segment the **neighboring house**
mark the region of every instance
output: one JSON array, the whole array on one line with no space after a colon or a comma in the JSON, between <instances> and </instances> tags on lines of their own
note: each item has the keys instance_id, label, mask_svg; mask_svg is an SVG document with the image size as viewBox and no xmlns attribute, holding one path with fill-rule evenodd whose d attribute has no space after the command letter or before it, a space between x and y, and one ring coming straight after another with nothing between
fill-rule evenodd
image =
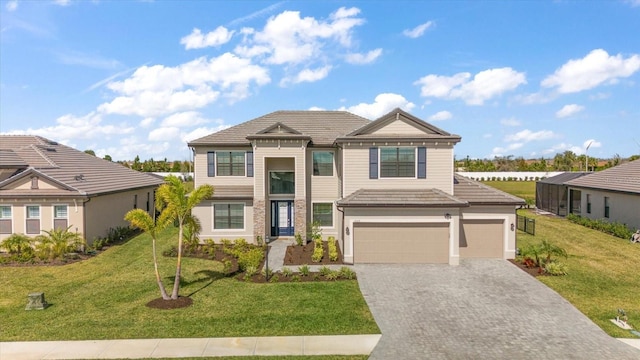
<instances>
[{"instance_id":1,"label":"neighboring house","mask_svg":"<svg viewBox=\"0 0 640 360\"><path fill-rule=\"evenodd\" d=\"M569 187L565 182L590 174L585 172L565 172L536 182L536 208L561 216L566 216L568 212L580 213L580 200L573 197L569 200L570 194Z\"/></svg>"},{"instance_id":2,"label":"neighboring house","mask_svg":"<svg viewBox=\"0 0 640 360\"><path fill-rule=\"evenodd\" d=\"M631 228L640 229L640 160L636 160L590 174L576 179L570 180L565 183L569 188L569 197L579 204L573 206L572 213L593 219L604 219L611 222L617 222L625 224Z\"/></svg>"},{"instance_id":3,"label":"neighboring house","mask_svg":"<svg viewBox=\"0 0 640 360\"><path fill-rule=\"evenodd\" d=\"M400 109L396 109L374 121L343 111L278 111L189 142L194 153L195 185L210 184L214 186L214 195L192 210L202 223L201 239L245 238L255 242L257 236L272 239L300 234L305 237L312 222L319 223L324 238L334 236L339 242L346 263L439 263L458 264L460 257L514 258L515 254L515 207L524 204L523 200L454 174L452 149L461 138L429 124Z\"/></svg>"},{"instance_id":4,"label":"neighboring house","mask_svg":"<svg viewBox=\"0 0 640 360\"><path fill-rule=\"evenodd\" d=\"M140 208L150 213L154 212L154 192L164 179L129 169L119 164L108 161L38 136L0 135L0 241L14 233L18 233L35 236L52 229L71 227L70 231L78 232L91 244L95 238L106 236L109 229L129 224L123 219L126 212L135 208Z\"/></svg>"}]
</instances>

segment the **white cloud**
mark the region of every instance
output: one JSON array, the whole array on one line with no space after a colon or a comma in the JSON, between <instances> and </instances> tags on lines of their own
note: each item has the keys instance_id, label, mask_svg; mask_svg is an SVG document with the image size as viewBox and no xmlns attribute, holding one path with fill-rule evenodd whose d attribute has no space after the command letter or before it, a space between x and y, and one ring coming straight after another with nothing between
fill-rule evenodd
<instances>
[{"instance_id":1,"label":"white cloud","mask_svg":"<svg viewBox=\"0 0 640 360\"><path fill-rule=\"evenodd\" d=\"M345 59L347 63L359 65L360 64L368 64L374 61L382 54L382 48L378 48L365 53L367 54L355 53L351 53L346 55Z\"/></svg>"},{"instance_id":2,"label":"white cloud","mask_svg":"<svg viewBox=\"0 0 640 360\"><path fill-rule=\"evenodd\" d=\"M163 141L170 141L175 139L179 136L180 132L179 128L175 127L161 127L152 130L148 135L148 140L156 142Z\"/></svg>"},{"instance_id":3,"label":"white cloud","mask_svg":"<svg viewBox=\"0 0 640 360\"><path fill-rule=\"evenodd\" d=\"M325 111L326 109L320 107L314 106L313 106L308 109L310 111Z\"/></svg>"},{"instance_id":4,"label":"white cloud","mask_svg":"<svg viewBox=\"0 0 640 360\"><path fill-rule=\"evenodd\" d=\"M53 0L53 3L56 5L62 6L66 6L70 5L71 1L72 0Z\"/></svg>"},{"instance_id":5,"label":"white cloud","mask_svg":"<svg viewBox=\"0 0 640 360\"><path fill-rule=\"evenodd\" d=\"M492 154L488 157L492 158L495 157L499 157L508 155L508 153L514 150L516 150L520 148L525 144L521 143L513 143L511 144L510 144L506 147L494 147L492 150Z\"/></svg>"},{"instance_id":6,"label":"white cloud","mask_svg":"<svg viewBox=\"0 0 640 360\"><path fill-rule=\"evenodd\" d=\"M558 111L555 114L557 118L564 118L569 117L575 114L584 110L584 106L579 105L575 104L569 104L564 106Z\"/></svg>"},{"instance_id":7,"label":"white cloud","mask_svg":"<svg viewBox=\"0 0 640 360\"><path fill-rule=\"evenodd\" d=\"M583 146L585 149L585 151L587 147L592 148L600 148L602 145L602 143L594 139L589 139L583 142Z\"/></svg>"},{"instance_id":8,"label":"white cloud","mask_svg":"<svg viewBox=\"0 0 640 360\"><path fill-rule=\"evenodd\" d=\"M18 1L16 0L11 0L6 3L5 8L10 12L15 11L18 7Z\"/></svg>"},{"instance_id":9,"label":"white cloud","mask_svg":"<svg viewBox=\"0 0 640 360\"><path fill-rule=\"evenodd\" d=\"M178 127L178 128L198 125L208 123L211 121L202 117L202 114L196 111L187 111L173 114L167 117L162 121L161 126L164 127Z\"/></svg>"},{"instance_id":10,"label":"white cloud","mask_svg":"<svg viewBox=\"0 0 640 360\"><path fill-rule=\"evenodd\" d=\"M375 119L398 107L410 112L416 105L405 99L402 95L390 93L383 93L376 96L373 103L370 104L364 103L348 107L342 107L337 110L347 111L369 119Z\"/></svg>"},{"instance_id":11,"label":"white cloud","mask_svg":"<svg viewBox=\"0 0 640 360\"><path fill-rule=\"evenodd\" d=\"M194 28L191 34L181 38L180 43L184 45L186 50L220 46L230 41L235 31L229 31L223 26L219 26L214 30L203 35L199 28Z\"/></svg>"},{"instance_id":12,"label":"white cloud","mask_svg":"<svg viewBox=\"0 0 640 360\"><path fill-rule=\"evenodd\" d=\"M219 131L225 129L229 127L229 125L220 124L218 127L200 127L193 130L189 132L183 133L180 136L182 142L186 144L188 142L208 135Z\"/></svg>"},{"instance_id":13,"label":"white cloud","mask_svg":"<svg viewBox=\"0 0 640 360\"><path fill-rule=\"evenodd\" d=\"M141 122L140 120L139 126L143 128L146 128L152 125L155 121L155 119L150 117L146 117L148 118L144 118Z\"/></svg>"},{"instance_id":14,"label":"white cloud","mask_svg":"<svg viewBox=\"0 0 640 360\"><path fill-rule=\"evenodd\" d=\"M90 112L89 114L80 117L70 114L63 115L55 120L56 125L39 128L29 128L25 130L16 130L5 133L17 135L19 134L38 135L49 138L54 135L59 142L67 144L76 139L81 140L103 138L109 139L112 136L120 136L124 134L129 134L134 132L134 128L124 124L112 125L108 125L102 124L102 115L95 112Z\"/></svg>"},{"instance_id":15,"label":"white cloud","mask_svg":"<svg viewBox=\"0 0 640 360\"><path fill-rule=\"evenodd\" d=\"M510 134L506 136L504 140L508 142L525 142L545 140L550 139L556 137L556 136L553 132L548 130L544 130L533 132L530 130L526 129L521 131L514 134Z\"/></svg>"},{"instance_id":16,"label":"white cloud","mask_svg":"<svg viewBox=\"0 0 640 360\"><path fill-rule=\"evenodd\" d=\"M440 111L431 116L429 118L430 121L441 121L451 119L453 116L451 112L447 111Z\"/></svg>"},{"instance_id":17,"label":"white cloud","mask_svg":"<svg viewBox=\"0 0 640 360\"><path fill-rule=\"evenodd\" d=\"M59 61L64 64L69 65L79 65L91 68L102 69L115 69L121 66L120 62L116 60L103 57L98 55L86 54L81 52L75 51L71 51L66 53L57 53L55 54Z\"/></svg>"},{"instance_id":18,"label":"white cloud","mask_svg":"<svg viewBox=\"0 0 640 360\"><path fill-rule=\"evenodd\" d=\"M603 100L611 97L611 93L607 93L599 92L597 94L591 95L589 97L590 100Z\"/></svg>"},{"instance_id":19,"label":"white cloud","mask_svg":"<svg viewBox=\"0 0 640 360\"><path fill-rule=\"evenodd\" d=\"M541 82L541 86L549 88L555 88L560 93L574 93L590 89L603 84L609 84L617 82L621 78L625 78L630 76L640 69L640 55L635 54L625 59L621 54L610 56L604 49L595 49L581 59L573 59L569 61L556 70L554 74L548 76Z\"/></svg>"},{"instance_id":20,"label":"white cloud","mask_svg":"<svg viewBox=\"0 0 640 360\"><path fill-rule=\"evenodd\" d=\"M427 29L431 28L431 27L435 26L435 22L431 21L422 24L412 29L405 29L402 34L410 38L417 38L423 35Z\"/></svg>"},{"instance_id":21,"label":"white cloud","mask_svg":"<svg viewBox=\"0 0 640 360\"><path fill-rule=\"evenodd\" d=\"M132 136L121 138L118 145L99 149L95 149L96 153L101 155L108 154L115 160L130 160L134 159L136 155L140 155L141 159L147 159L150 157L164 157L171 147L170 142L150 142L133 135ZM186 146L182 146L182 150L186 151Z\"/></svg>"},{"instance_id":22,"label":"white cloud","mask_svg":"<svg viewBox=\"0 0 640 360\"><path fill-rule=\"evenodd\" d=\"M533 93L515 96L515 101L521 104L529 105L534 104L542 104L547 103L556 99L558 94L549 93L551 94L546 93L538 92L537 93Z\"/></svg>"},{"instance_id":23,"label":"white cloud","mask_svg":"<svg viewBox=\"0 0 640 360\"><path fill-rule=\"evenodd\" d=\"M285 86L290 83L294 83L295 84L303 82L314 82L323 79L328 76L330 69L331 71L331 66L326 66L316 69L305 69L299 72L295 77L291 78L284 78L280 83L281 86Z\"/></svg>"},{"instance_id":24,"label":"white cloud","mask_svg":"<svg viewBox=\"0 0 640 360\"><path fill-rule=\"evenodd\" d=\"M421 85L421 96L426 97L433 97L447 99L461 99L470 105L483 105L484 101L500 95L505 92L512 90L523 84L526 84L525 73L518 72L509 67L504 68L492 69L479 72L471 80L471 74L467 72L456 74L452 76L428 75L417 80L414 85Z\"/></svg>"},{"instance_id":25,"label":"white cloud","mask_svg":"<svg viewBox=\"0 0 640 360\"><path fill-rule=\"evenodd\" d=\"M545 154L555 154L561 152L567 151L571 151L577 155L580 155L585 154L586 145L584 146L579 146L570 144L566 144L565 142L555 145L548 149L543 150L542 153ZM598 146L594 146L599 148L600 144L599 142ZM594 147L593 144L592 147Z\"/></svg>"},{"instance_id":26,"label":"white cloud","mask_svg":"<svg viewBox=\"0 0 640 360\"><path fill-rule=\"evenodd\" d=\"M225 53L217 57L209 59L202 57L175 67L166 67L162 65L146 66L139 67L130 77L122 81L109 82L107 87L119 95L111 101L98 106L99 111L126 115L135 114L145 117L152 117L166 115L176 112L193 110L207 105L217 100L220 95L233 100L241 99L249 96L249 86L252 82L259 86L270 82L267 70L261 66L252 64L249 59L240 58L230 53Z\"/></svg>"},{"instance_id":27,"label":"white cloud","mask_svg":"<svg viewBox=\"0 0 640 360\"><path fill-rule=\"evenodd\" d=\"M500 124L506 126L513 126L511 127L519 126L521 125L521 121L518 120L518 119L511 117L513 118L507 118L500 120Z\"/></svg>"},{"instance_id":28,"label":"white cloud","mask_svg":"<svg viewBox=\"0 0 640 360\"><path fill-rule=\"evenodd\" d=\"M279 65L286 64L298 64L320 58L323 53L323 48L328 45L328 41L334 41L343 47L347 48L351 46L352 29L364 23L364 19L356 17L361 11L356 8L346 8L342 7L330 15L328 20L318 20L312 17L301 18L299 11L285 11L269 19L262 31L245 30L241 33L245 34L244 45L235 49L241 55L265 56L264 63Z\"/></svg>"}]
</instances>

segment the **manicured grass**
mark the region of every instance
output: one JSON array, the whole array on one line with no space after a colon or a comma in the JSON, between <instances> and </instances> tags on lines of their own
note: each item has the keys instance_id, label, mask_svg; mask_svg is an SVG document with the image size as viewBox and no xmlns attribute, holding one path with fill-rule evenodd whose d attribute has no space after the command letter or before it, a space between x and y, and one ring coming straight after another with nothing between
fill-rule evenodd
<instances>
[{"instance_id":1,"label":"manicured grass","mask_svg":"<svg viewBox=\"0 0 640 360\"><path fill-rule=\"evenodd\" d=\"M519 231L517 235L517 247L522 248L545 239L565 249L569 255L568 259L559 259L568 265L568 276L545 276L536 278L560 294L610 335L616 337L634 337L628 331L620 329L609 321L617 315L617 309L624 309L627 313L630 323L635 329L640 329L640 245L571 223L563 218L544 216L538 216L527 210L519 210L520 214L536 219L536 235L532 236Z\"/></svg>"},{"instance_id":2,"label":"manicured grass","mask_svg":"<svg viewBox=\"0 0 640 360\"><path fill-rule=\"evenodd\" d=\"M486 181L482 183L521 198L524 199L535 199L535 195L536 181Z\"/></svg>"},{"instance_id":3,"label":"manicured grass","mask_svg":"<svg viewBox=\"0 0 640 360\"><path fill-rule=\"evenodd\" d=\"M153 273L150 237L143 234L122 245L112 247L94 258L78 263L52 267L0 267L0 320L0 340L7 341L142 338L312 335L380 333L378 328L360 292L356 281L259 284L241 282L235 279L222 277L222 263L208 260L185 258L183 262L183 284L179 294L193 298L193 305L187 308L171 310L148 309L144 304L160 296ZM52 305L45 310L25 311L27 293L44 291L46 300ZM175 259L161 257L159 266L166 286L171 285L175 267ZM175 242L176 230L172 229L163 234L159 240L159 252L170 247Z\"/></svg>"}]
</instances>

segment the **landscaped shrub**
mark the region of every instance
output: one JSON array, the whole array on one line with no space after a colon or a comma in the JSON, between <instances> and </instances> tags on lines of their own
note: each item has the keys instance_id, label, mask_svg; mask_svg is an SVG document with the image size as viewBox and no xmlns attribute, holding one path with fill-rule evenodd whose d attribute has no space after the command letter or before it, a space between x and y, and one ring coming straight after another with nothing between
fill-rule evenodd
<instances>
[{"instance_id":1,"label":"landscaped shrub","mask_svg":"<svg viewBox=\"0 0 640 360\"><path fill-rule=\"evenodd\" d=\"M6 250L9 254L14 255L25 256L29 256L33 257L34 252L33 243L33 239L23 234L12 234L1 243L0 244L0 248Z\"/></svg>"},{"instance_id":2,"label":"landscaped shrub","mask_svg":"<svg viewBox=\"0 0 640 360\"><path fill-rule=\"evenodd\" d=\"M261 248L252 248L240 253L237 258L238 260L238 265L242 271L246 271L251 267L258 269L263 259L264 253Z\"/></svg>"},{"instance_id":3,"label":"landscaped shrub","mask_svg":"<svg viewBox=\"0 0 640 360\"><path fill-rule=\"evenodd\" d=\"M273 275L273 276L269 278L269 282L271 283L275 283L279 282L279 276L277 274Z\"/></svg>"},{"instance_id":4,"label":"landscaped shrub","mask_svg":"<svg viewBox=\"0 0 640 360\"><path fill-rule=\"evenodd\" d=\"M293 272L290 268L286 267L283 267L281 271L282 275L285 277L290 277L293 273Z\"/></svg>"},{"instance_id":5,"label":"landscaped shrub","mask_svg":"<svg viewBox=\"0 0 640 360\"><path fill-rule=\"evenodd\" d=\"M545 272L551 275L557 276L562 275L566 275L567 273L567 268L566 264L560 262L554 261L552 262L546 263L544 268Z\"/></svg>"},{"instance_id":6,"label":"landscaped shrub","mask_svg":"<svg viewBox=\"0 0 640 360\"><path fill-rule=\"evenodd\" d=\"M312 256L312 261L317 263L318 262L322 261L322 259L324 256L324 248L322 242L322 240L314 240L314 250Z\"/></svg>"},{"instance_id":7,"label":"landscaped shrub","mask_svg":"<svg viewBox=\"0 0 640 360\"><path fill-rule=\"evenodd\" d=\"M296 233L295 235L295 239L296 245L301 246L303 245L303 239L300 233Z\"/></svg>"},{"instance_id":8,"label":"landscaped shrub","mask_svg":"<svg viewBox=\"0 0 640 360\"><path fill-rule=\"evenodd\" d=\"M309 266L305 264L299 267L298 270L302 276L308 276L310 272L310 270Z\"/></svg>"},{"instance_id":9,"label":"landscaped shrub","mask_svg":"<svg viewBox=\"0 0 640 360\"><path fill-rule=\"evenodd\" d=\"M335 237L329 235L328 240L328 247L329 257L330 261L337 261L338 259L338 252Z\"/></svg>"},{"instance_id":10,"label":"landscaped shrub","mask_svg":"<svg viewBox=\"0 0 640 360\"><path fill-rule=\"evenodd\" d=\"M351 268L344 266L342 266L339 270L339 274L340 278L347 279L349 279L350 280L355 278L356 274Z\"/></svg>"},{"instance_id":11,"label":"landscaped shrub","mask_svg":"<svg viewBox=\"0 0 640 360\"><path fill-rule=\"evenodd\" d=\"M327 275L331 272L331 269L326 266L322 266L319 270L320 275L326 276Z\"/></svg>"},{"instance_id":12,"label":"landscaped shrub","mask_svg":"<svg viewBox=\"0 0 640 360\"><path fill-rule=\"evenodd\" d=\"M337 280L339 276L339 272L337 271L331 271L326 277L327 280L331 280L333 281Z\"/></svg>"},{"instance_id":13,"label":"landscaped shrub","mask_svg":"<svg viewBox=\"0 0 640 360\"><path fill-rule=\"evenodd\" d=\"M264 243L262 236L258 235L256 237L256 244L261 247L265 244Z\"/></svg>"},{"instance_id":14,"label":"landscaped shrub","mask_svg":"<svg viewBox=\"0 0 640 360\"><path fill-rule=\"evenodd\" d=\"M570 221L577 224L596 230L627 240L631 237L634 231L625 225L618 222L609 222L602 219L597 219L593 220L588 218L573 214L568 214L566 218Z\"/></svg>"},{"instance_id":15,"label":"landscaped shrub","mask_svg":"<svg viewBox=\"0 0 640 360\"><path fill-rule=\"evenodd\" d=\"M528 267L538 267L540 273L546 270L547 265L554 263L558 263L554 257L562 257L567 258L568 256L566 250L544 239L539 243L537 244L531 244L521 250L523 264ZM552 270L562 269L562 265L552 265ZM553 275L562 275L560 272Z\"/></svg>"},{"instance_id":16,"label":"landscaped shrub","mask_svg":"<svg viewBox=\"0 0 640 360\"><path fill-rule=\"evenodd\" d=\"M85 243L84 239L77 233L68 231L71 227L64 229L55 229L48 231L44 231L46 234L38 235L35 239L36 244L35 249L35 256L42 260L53 260L63 258L65 254L74 252L83 251Z\"/></svg>"}]
</instances>

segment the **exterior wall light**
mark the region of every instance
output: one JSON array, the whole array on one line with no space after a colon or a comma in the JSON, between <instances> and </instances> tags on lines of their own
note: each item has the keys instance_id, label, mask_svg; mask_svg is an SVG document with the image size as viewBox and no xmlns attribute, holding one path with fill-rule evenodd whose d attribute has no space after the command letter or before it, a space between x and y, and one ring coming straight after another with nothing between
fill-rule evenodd
<instances>
[{"instance_id":1,"label":"exterior wall light","mask_svg":"<svg viewBox=\"0 0 640 360\"><path fill-rule=\"evenodd\" d=\"M451 218L451 214L447 213L444 215L445 219L450 220Z\"/></svg>"}]
</instances>

